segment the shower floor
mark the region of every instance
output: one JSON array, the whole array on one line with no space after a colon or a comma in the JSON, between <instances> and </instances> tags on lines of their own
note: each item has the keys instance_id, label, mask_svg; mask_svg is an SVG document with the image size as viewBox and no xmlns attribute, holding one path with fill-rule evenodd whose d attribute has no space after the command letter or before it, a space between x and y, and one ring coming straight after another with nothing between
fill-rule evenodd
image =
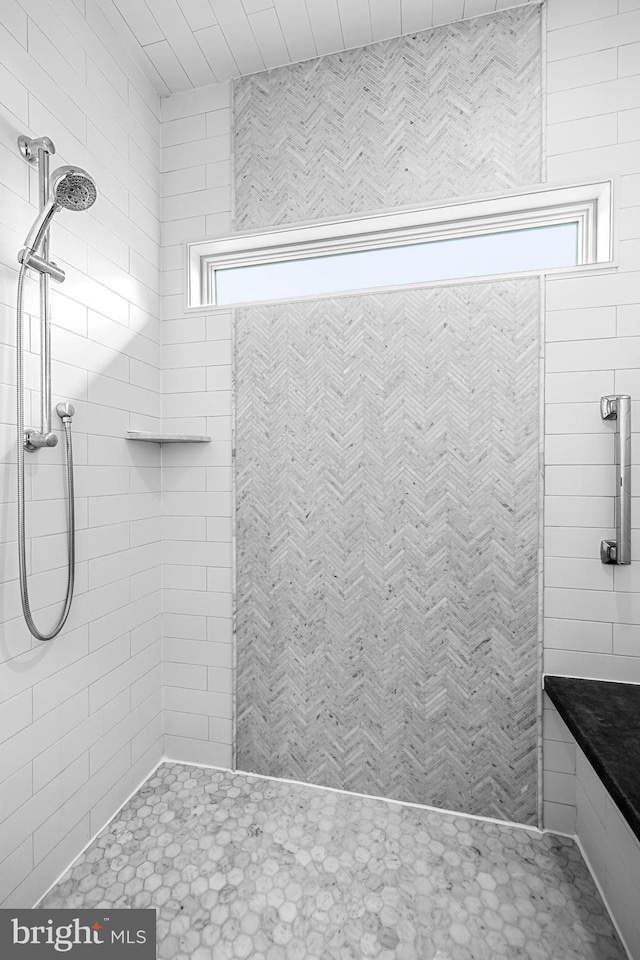
<instances>
[{"instance_id":1,"label":"shower floor","mask_svg":"<svg viewBox=\"0 0 640 960\"><path fill-rule=\"evenodd\" d=\"M576 844L570 839L414 807L238 774L166 762L151 776L39 904L45 907L156 907L159 957L165 960L347 960L373 957L383 960L494 960L499 957L549 960L623 960L626 956Z\"/></svg>"}]
</instances>

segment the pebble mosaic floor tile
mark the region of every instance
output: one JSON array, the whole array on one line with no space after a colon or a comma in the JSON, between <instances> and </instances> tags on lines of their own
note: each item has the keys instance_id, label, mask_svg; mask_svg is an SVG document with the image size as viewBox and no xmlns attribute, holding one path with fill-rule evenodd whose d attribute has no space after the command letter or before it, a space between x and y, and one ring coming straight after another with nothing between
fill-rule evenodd
<instances>
[{"instance_id":1,"label":"pebble mosaic floor tile","mask_svg":"<svg viewBox=\"0 0 640 960\"><path fill-rule=\"evenodd\" d=\"M576 844L569 839L435 811L228 772L170 763L160 766L39 904L47 908L121 907L157 907L158 957L164 960L349 960L360 957L393 960L622 960L626 957Z\"/></svg>"}]
</instances>

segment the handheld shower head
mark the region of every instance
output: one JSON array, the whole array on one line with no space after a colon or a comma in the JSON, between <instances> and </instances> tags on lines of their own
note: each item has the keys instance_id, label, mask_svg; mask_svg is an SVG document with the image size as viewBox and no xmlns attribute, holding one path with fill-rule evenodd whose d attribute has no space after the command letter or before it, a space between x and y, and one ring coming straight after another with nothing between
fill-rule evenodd
<instances>
[{"instance_id":1,"label":"handheld shower head","mask_svg":"<svg viewBox=\"0 0 640 960\"><path fill-rule=\"evenodd\" d=\"M97 198L97 191L94 179L84 169L74 166L63 166L54 170L50 180L51 190L58 207L74 211L84 211L91 207Z\"/></svg>"},{"instance_id":2,"label":"handheld shower head","mask_svg":"<svg viewBox=\"0 0 640 960\"><path fill-rule=\"evenodd\" d=\"M66 165L56 169L52 174L50 180L50 187L53 197L43 208L27 236L20 258L23 263L37 252L55 213L61 209L76 211L86 210L93 205L97 197L95 181L86 171L79 167Z\"/></svg>"}]
</instances>

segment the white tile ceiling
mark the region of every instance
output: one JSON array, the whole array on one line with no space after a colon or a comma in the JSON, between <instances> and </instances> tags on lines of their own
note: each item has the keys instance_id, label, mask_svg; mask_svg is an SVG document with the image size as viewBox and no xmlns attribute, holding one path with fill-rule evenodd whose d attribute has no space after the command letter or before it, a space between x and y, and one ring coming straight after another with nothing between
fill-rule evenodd
<instances>
[{"instance_id":1,"label":"white tile ceiling","mask_svg":"<svg viewBox=\"0 0 640 960\"><path fill-rule=\"evenodd\" d=\"M535 0L96 0L127 48L136 59L158 92L162 96L338 51L421 30L440 24L473 17Z\"/></svg>"}]
</instances>

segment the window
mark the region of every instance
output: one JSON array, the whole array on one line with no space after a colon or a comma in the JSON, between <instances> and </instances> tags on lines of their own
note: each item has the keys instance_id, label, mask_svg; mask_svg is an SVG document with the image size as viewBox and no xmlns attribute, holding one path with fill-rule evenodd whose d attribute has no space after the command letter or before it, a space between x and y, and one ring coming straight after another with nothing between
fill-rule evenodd
<instances>
[{"instance_id":1,"label":"window","mask_svg":"<svg viewBox=\"0 0 640 960\"><path fill-rule=\"evenodd\" d=\"M223 306L251 302L314 297L352 291L481 276L565 268L611 261L611 182L606 182L425 208L273 230L269 233L242 234L189 246L190 307Z\"/></svg>"},{"instance_id":2,"label":"window","mask_svg":"<svg viewBox=\"0 0 640 960\"><path fill-rule=\"evenodd\" d=\"M214 270L215 295L214 302L218 305L316 296L356 289L383 287L424 282L576 265L578 253L578 223L565 224L406 245L250 266L219 268Z\"/></svg>"}]
</instances>

